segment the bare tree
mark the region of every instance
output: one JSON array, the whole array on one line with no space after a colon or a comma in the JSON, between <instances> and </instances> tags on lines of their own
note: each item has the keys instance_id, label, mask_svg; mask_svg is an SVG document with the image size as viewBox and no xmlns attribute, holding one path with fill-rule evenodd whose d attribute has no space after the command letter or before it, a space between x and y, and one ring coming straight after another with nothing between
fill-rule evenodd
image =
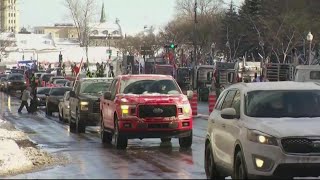
<instances>
[{"instance_id":1,"label":"bare tree","mask_svg":"<svg viewBox=\"0 0 320 180\"><path fill-rule=\"evenodd\" d=\"M89 63L88 55L88 51L90 32L90 28L91 30L90 24L94 15L95 15L95 10L97 10L96 1L94 0L65 0L65 5L69 12L77 30L78 38L81 47L85 47L87 63Z\"/></svg>"}]
</instances>

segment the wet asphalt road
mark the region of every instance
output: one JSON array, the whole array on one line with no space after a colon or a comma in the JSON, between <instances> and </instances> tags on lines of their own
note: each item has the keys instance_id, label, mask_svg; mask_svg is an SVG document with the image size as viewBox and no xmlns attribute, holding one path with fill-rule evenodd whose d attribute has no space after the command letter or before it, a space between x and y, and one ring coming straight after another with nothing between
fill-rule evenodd
<instances>
[{"instance_id":1,"label":"wet asphalt road","mask_svg":"<svg viewBox=\"0 0 320 180\"><path fill-rule=\"evenodd\" d=\"M97 127L88 128L86 134L77 135L68 132L68 125L60 122L57 117L47 117L42 110L33 115L27 114L25 109L22 114L18 114L17 110L20 104L18 99L18 95L9 96L1 92L0 95L0 115L2 119L12 122L17 128L22 130L29 135L30 138L46 150L58 156L62 155L70 159L70 163L63 166L50 167L40 171L15 176L6 178L58 178L62 179L69 178L106 178L118 178L143 179L147 178L158 179L205 179L205 174L203 165L204 157L204 141L207 123L205 119L194 119L193 144L191 150L183 150L179 148L179 144L177 139L173 139L171 144L161 144L160 139L129 140L128 149L121 151L116 149L111 145L103 145L100 139Z\"/></svg>"}]
</instances>

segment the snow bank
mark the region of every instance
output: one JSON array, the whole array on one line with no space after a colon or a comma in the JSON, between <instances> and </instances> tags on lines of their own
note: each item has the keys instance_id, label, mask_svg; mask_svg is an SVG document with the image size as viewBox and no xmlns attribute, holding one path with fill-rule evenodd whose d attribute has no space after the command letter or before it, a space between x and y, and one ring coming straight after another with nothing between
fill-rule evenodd
<instances>
[{"instance_id":1,"label":"snow bank","mask_svg":"<svg viewBox=\"0 0 320 180\"><path fill-rule=\"evenodd\" d=\"M11 140L2 139L1 141L0 139L0 175L3 175L17 171L21 171L25 170L30 169L33 165L32 161L30 160L20 148L15 141Z\"/></svg>"},{"instance_id":2,"label":"snow bank","mask_svg":"<svg viewBox=\"0 0 320 180\"><path fill-rule=\"evenodd\" d=\"M30 141L27 135L23 132L17 130L10 122L6 121L0 119L0 176L6 176L13 175L30 171L36 169L40 169L45 167L54 165L67 163L67 159L63 157L55 157L44 151L38 148L36 144Z\"/></svg>"}]
</instances>

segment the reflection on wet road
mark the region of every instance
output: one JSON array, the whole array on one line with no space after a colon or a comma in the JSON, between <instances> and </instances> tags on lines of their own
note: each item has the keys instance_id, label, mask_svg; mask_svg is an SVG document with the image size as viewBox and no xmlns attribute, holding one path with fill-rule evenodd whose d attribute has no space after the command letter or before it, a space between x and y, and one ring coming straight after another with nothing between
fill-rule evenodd
<instances>
[{"instance_id":1,"label":"reflection on wet road","mask_svg":"<svg viewBox=\"0 0 320 180\"><path fill-rule=\"evenodd\" d=\"M8 96L1 92L1 101L0 105L1 113L1 118L9 121L16 125L16 127L28 134L31 139L37 143L47 151L57 155L63 155L70 159L70 163L64 166L60 166L26 174L19 175L11 178L135 178L178 179L176 178L186 179L193 178L201 179L205 178L205 174L203 166L204 144L204 140L206 128L206 121L199 119L194 119L194 136L192 149L188 150L183 150L179 148L179 144L177 139L173 139L171 144L162 144L159 139L129 140L128 149L123 151L116 150L112 145L103 145L100 140L97 127L90 127L85 134L78 135L69 133L67 124L60 123L57 117L47 117L42 110L33 115L29 114L24 110L22 114L16 113L20 103L16 95Z\"/></svg>"}]
</instances>

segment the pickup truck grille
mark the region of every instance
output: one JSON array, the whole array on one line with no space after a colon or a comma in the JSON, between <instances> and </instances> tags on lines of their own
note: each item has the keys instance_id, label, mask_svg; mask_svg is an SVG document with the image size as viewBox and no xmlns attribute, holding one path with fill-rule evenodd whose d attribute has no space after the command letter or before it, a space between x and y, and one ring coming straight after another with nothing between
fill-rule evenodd
<instances>
[{"instance_id":1,"label":"pickup truck grille","mask_svg":"<svg viewBox=\"0 0 320 180\"><path fill-rule=\"evenodd\" d=\"M96 102L94 102L93 105L92 112L95 113L100 113L100 102L98 101Z\"/></svg>"},{"instance_id":2,"label":"pickup truck grille","mask_svg":"<svg viewBox=\"0 0 320 180\"><path fill-rule=\"evenodd\" d=\"M176 105L141 105L137 108L139 108L138 113L139 111L139 117L141 118L145 118L162 117L176 117L177 112L177 108Z\"/></svg>"},{"instance_id":3,"label":"pickup truck grille","mask_svg":"<svg viewBox=\"0 0 320 180\"><path fill-rule=\"evenodd\" d=\"M283 149L286 153L294 153L303 154L316 153L320 153L320 139L299 138L285 138L287 139L282 139L281 142Z\"/></svg>"}]
</instances>

